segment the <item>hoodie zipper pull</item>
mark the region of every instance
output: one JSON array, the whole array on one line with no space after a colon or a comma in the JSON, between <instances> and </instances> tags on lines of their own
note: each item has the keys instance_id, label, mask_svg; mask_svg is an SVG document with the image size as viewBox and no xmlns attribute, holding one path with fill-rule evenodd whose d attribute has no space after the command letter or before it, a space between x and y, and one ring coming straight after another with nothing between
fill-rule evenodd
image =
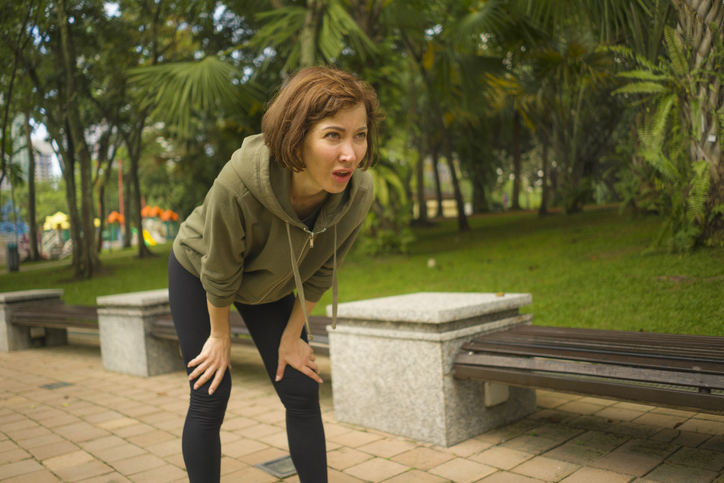
<instances>
[{"instance_id":1,"label":"hoodie zipper pull","mask_svg":"<svg viewBox=\"0 0 724 483\"><path fill-rule=\"evenodd\" d=\"M312 232L310 232L310 249L313 248L314 248L314 233Z\"/></svg>"}]
</instances>

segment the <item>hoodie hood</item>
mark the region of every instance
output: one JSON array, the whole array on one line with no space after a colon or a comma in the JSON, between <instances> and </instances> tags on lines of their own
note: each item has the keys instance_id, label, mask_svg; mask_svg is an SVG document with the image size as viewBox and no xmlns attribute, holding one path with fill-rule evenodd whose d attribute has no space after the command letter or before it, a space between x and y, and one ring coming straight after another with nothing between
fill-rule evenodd
<instances>
[{"instance_id":1,"label":"hoodie hood","mask_svg":"<svg viewBox=\"0 0 724 483\"><path fill-rule=\"evenodd\" d=\"M284 168L269 156L269 151L265 143L263 134L246 137L241 148L232 156L231 163L233 168L251 193L258 200L273 214L291 225L303 229L307 228L298 217L292 208L290 199L292 170ZM343 192L329 195L320 213L315 226L315 230L330 227L338 223L352 207L352 201L356 196L365 173L356 169Z\"/></svg>"}]
</instances>

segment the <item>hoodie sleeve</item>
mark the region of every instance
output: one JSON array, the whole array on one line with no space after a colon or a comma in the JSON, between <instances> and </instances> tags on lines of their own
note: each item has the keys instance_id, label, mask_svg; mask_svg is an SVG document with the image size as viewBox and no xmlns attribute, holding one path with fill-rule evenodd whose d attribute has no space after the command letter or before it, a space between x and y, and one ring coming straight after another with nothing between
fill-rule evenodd
<instances>
[{"instance_id":1,"label":"hoodie sleeve","mask_svg":"<svg viewBox=\"0 0 724 483\"><path fill-rule=\"evenodd\" d=\"M243 255L245 247L244 217L241 207L240 196L231 189L223 182L217 179L208 194L204 203L205 211L203 234L203 242L205 246L205 254L201 259L200 279L207 294L207 298L214 306L225 307L232 304L241 285L244 262Z\"/></svg>"}]
</instances>

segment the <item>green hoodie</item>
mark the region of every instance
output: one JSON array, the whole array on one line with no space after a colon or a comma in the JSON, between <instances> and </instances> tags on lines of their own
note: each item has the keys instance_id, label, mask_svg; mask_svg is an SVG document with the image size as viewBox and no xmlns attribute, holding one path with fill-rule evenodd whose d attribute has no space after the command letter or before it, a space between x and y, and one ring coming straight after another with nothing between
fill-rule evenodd
<instances>
[{"instance_id":1,"label":"green hoodie","mask_svg":"<svg viewBox=\"0 0 724 483\"><path fill-rule=\"evenodd\" d=\"M262 134L246 138L219 174L201 206L197 207L182 224L173 246L174 254L183 267L200 278L209 300L214 306L225 307L236 301L248 304L260 304L279 300L296 289L301 300L319 301L324 292L335 283L333 300L336 307L336 271L353 243L370 208L373 197L373 185L370 173L356 170L343 193L329 195L320 212L312 231L299 219L292 208L290 198L291 172L271 159Z\"/></svg>"}]
</instances>

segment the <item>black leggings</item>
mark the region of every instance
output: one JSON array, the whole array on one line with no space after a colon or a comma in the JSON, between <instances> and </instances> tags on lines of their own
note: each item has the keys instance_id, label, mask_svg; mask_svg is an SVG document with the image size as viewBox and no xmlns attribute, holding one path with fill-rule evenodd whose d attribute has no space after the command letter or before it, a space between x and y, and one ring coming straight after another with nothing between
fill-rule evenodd
<instances>
[{"instance_id":1,"label":"black leggings","mask_svg":"<svg viewBox=\"0 0 724 483\"><path fill-rule=\"evenodd\" d=\"M286 424L290 455L302 483L327 483L326 447L320 408L318 383L290 366L286 366L282 381L274 382L278 361L278 348L295 300L291 294L279 301L257 305L235 304L241 315L263 360L266 370L286 410ZM231 378L228 369L216 391L211 396L207 393L211 380L195 391L190 381L190 403L183 431L182 448L190 483L214 483L220 480L221 443L219 433L231 391ZM200 280L181 266L172 252L169 258L169 295L171 311L185 364L197 356L211 333L206 295ZM304 330L301 337L307 340Z\"/></svg>"}]
</instances>

